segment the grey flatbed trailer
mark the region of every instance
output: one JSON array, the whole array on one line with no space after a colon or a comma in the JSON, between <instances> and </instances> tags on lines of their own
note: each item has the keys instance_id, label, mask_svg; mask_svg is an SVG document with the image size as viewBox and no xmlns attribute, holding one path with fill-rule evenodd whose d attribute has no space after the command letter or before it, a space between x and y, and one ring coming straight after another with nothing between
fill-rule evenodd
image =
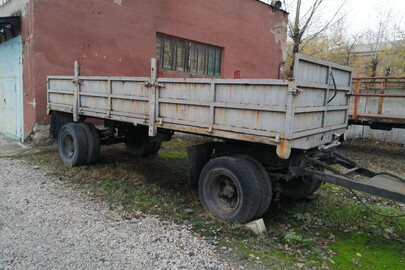
<instances>
[{"instance_id":1,"label":"grey flatbed trailer","mask_svg":"<svg viewBox=\"0 0 405 270\"><path fill-rule=\"evenodd\" d=\"M177 131L214 137L222 141L189 148L190 170L190 186L198 188L203 206L220 218L243 223L253 218L259 217L269 208L275 183L281 186L282 194L292 198L302 198L314 192L321 184L320 177L331 178L323 170L329 170L326 163L332 156L324 150L335 147L346 130L348 123L348 106L352 75L351 70L347 67L298 55L295 64L295 80L250 80L158 78L156 60L152 59L151 77L110 77L80 76L79 64L75 62L75 76L48 76L48 112L52 114L51 130L58 139L59 150L63 161L74 166L98 160L100 144L125 142L129 151L141 157L158 151L162 141L170 139L172 134ZM91 123L81 123L87 118L103 119L108 129L100 133ZM348 177L334 174L339 179ZM400 198L405 201L403 193Z\"/></svg>"}]
</instances>

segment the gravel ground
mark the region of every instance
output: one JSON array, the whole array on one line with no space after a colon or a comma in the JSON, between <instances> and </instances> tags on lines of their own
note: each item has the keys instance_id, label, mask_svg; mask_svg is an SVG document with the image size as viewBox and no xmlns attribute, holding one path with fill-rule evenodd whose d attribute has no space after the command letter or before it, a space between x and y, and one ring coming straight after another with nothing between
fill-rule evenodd
<instances>
[{"instance_id":1,"label":"gravel ground","mask_svg":"<svg viewBox=\"0 0 405 270\"><path fill-rule=\"evenodd\" d=\"M194 235L185 227L178 226L174 224L164 224L155 217L147 216L138 220L129 217L125 218L113 212L106 206L67 186L56 179L45 175L40 168L26 164L22 161L0 159L0 269L230 269L229 265L221 261L215 253L214 247Z\"/></svg>"}]
</instances>

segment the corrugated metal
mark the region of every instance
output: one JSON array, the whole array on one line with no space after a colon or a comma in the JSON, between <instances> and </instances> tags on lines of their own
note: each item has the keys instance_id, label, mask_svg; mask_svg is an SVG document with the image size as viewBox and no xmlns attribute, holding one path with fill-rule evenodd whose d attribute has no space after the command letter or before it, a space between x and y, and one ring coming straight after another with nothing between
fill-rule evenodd
<instances>
[{"instance_id":1,"label":"corrugated metal","mask_svg":"<svg viewBox=\"0 0 405 270\"><path fill-rule=\"evenodd\" d=\"M23 121L22 104L22 66L21 59L22 55L21 46L21 37L19 36L4 43L0 44L0 133L14 139L21 140L23 139L22 126Z\"/></svg>"},{"instance_id":2,"label":"corrugated metal","mask_svg":"<svg viewBox=\"0 0 405 270\"><path fill-rule=\"evenodd\" d=\"M77 114L151 126L153 134L154 126L170 129L218 137L271 144L304 149L308 149L332 142L334 133L343 133L347 125L348 93L350 89L351 70L347 69L340 69L325 62L319 63L310 59L297 57L303 61L296 64L296 68L303 74L297 73L298 77L295 81L269 80L234 80L212 79L177 79L167 78L157 79L153 76L149 78L77 77L80 81L72 88L66 86L76 78L72 77L48 77L48 111L62 111L73 112L75 91L79 101ZM332 69L338 90L334 91L329 74Z\"/></svg>"}]
</instances>

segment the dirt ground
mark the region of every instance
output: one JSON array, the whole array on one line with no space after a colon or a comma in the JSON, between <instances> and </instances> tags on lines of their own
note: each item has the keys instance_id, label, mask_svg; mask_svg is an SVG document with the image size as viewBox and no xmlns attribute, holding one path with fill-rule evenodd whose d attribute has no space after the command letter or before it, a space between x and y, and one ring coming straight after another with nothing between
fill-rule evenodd
<instances>
[{"instance_id":1,"label":"dirt ground","mask_svg":"<svg viewBox=\"0 0 405 270\"><path fill-rule=\"evenodd\" d=\"M405 144L396 144L384 143L368 140L357 140L353 140L345 141L342 146L336 150L361 164L364 167L376 172L389 172L405 178Z\"/></svg>"},{"instance_id":2,"label":"dirt ground","mask_svg":"<svg viewBox=\"0 0 405 270\"><path fill-rule=\"evenodd\" d=\"M186 147L204 142L207 138L195 137L176 137L171 141L163 144L157 156L138 158L129 156L123 144L103 146L101 150L101 161L95 164L72 168L64 165L61 161L55 143L42 148L34 148L26 159L36 165L47 167L49 174L57 176L62 180L71 183L80 190L84 190L108 203L112 209L125 212L136 217L141 213L157 215L164 220L170 220L182 224L193 224L193 231L201 237L206 237L218 245L218 251L235 264L236 269L241 266L245 269L341 269L346 265L341 263L334 265L329 260L335 260L335 256L343 257L351 264L352 258L332 251L329 245L333 242L344 243L344 249L352 248L360 249L364 244L344 242L338 236L350 234L354 232L367 235L375 241L388 241L390 246L405 239L405 220L393 220L373 215L355 199L349 191L329 184L322 186L312 201L274 202L268 212L263 218L268 230L267 235L258 238L248 234L238 226L217 220L204 211L199 201L197 192L188 190L188 167ZM363 140L351 140L344 143L336 150L367 168L377 172L389 172L405 178L405 145L387 144ZM373 207L386 206L402 212L405 206L359 193L360 198ZM370 259L363 257L364 269L373 264L374 254L381 251L369 250ZM394 247L389 255L393 258L389 263L398 261L405 253L398 253ZM403 261L391 269L403 269Z\"/></svg>"}]
</instances>

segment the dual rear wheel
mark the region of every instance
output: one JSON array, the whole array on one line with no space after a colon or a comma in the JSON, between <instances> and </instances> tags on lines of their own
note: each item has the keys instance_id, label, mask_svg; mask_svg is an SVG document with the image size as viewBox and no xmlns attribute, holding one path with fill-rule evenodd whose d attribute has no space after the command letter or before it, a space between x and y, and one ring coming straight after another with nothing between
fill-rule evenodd
<instances>
[{"instance_id":1,"label":"dual rear wheel","mask_svg":"<svg viewBox=\"0 0 405 270\"><path fill-rule=\"evenodd\" d=\"M93 124L87 123L67 123L62 126L59 132L58 137L58 148L60 156L64 163L72 166L76 166L93 163L98 161L100 157L100 139L97 130Z\"/></svg>"},{"instance_id":2,"label":"dual rear wheel","mask_svg":"<svg viewBox=\"0 0 405 270\"><path fill-rule=\"evenodd\" d=\"M217 217L221 219L242 224L254 219L260 218L268 209L272 201L273 191L272 182L265 168L257 160L245 155L234 155L215 158L209 161L202 170L199 180L199 197L205 209ZM312 178L311 176L304 176L301 178L297 178L290 181L281 183L281 196L293 199L301 199L307 197L316 191L320 186L322 182Z\"/></svg>"},{"instance_id":3,"label":"dual rear wheel","mask_svg":"<svg viewBox=\"0 0 405 270\"><path fill-rule=\"evenodd\" d=\"M246 223L252 219L262 216L269 206L272 198L272 191L271 182L268 176L261 164L246 156L240 155L235 156L229 156L221 157L210 160L202 170L199 181L199 195L204 208L212 213L219 218L233 222L242 223Z\"/></svg>"},{"instance_id":4,"label":"dual rear wheel","mask_svg":"<svg viewBox=\"0 0 405 270\"><path fill-rule=\"evenodd\" d=\"M161 141L151 141L147 134L146 130L142 129L138 130L135 127L128 132L126 139L125 144L127 151L131 156L140 157L145 157L150 155L157 154L161 147Z\"/></svg>"}]
</instances>

